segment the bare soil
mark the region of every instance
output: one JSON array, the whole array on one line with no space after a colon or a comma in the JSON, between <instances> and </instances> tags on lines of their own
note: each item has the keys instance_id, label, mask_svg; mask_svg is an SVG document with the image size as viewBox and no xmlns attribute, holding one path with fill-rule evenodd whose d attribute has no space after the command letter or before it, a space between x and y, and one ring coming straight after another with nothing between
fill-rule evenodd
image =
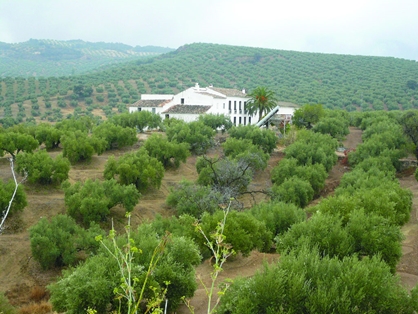
<instances>
[{"instance_id":1,"label":"bare soil","mask_svg":"<svg viewBox=\"0 0 418 314\"><path fill-rule=\"evenodd\" d=\"M8 218L6 229L0 236L0 292L5 292L11 303L18 307L22 307L47 301L48 297L45 286L60 275L60 269L43 271L31 255L28 229L42 217L52 217L60 213L65 213L64 198L63 192L59 188L47 187L25 183L25 187L29 205L20 213ZM174 214L165 203L165 199L171 189L175 184L183 179L195 180L197 176L195 167L196 157L192 156L179 169L166 171L161 188L157 190L150 190L145 193L132 213L133 225L152 219L158 214L169 216ZM413 175L405 175L399 179L403 187L411 189L413 193L414 207L410 222L401 229L405 235L403 246L403 256L398 266L398 273L406 287L411 288L418 283L418 218L417 214L418 200L418 184ZM271 263L279 260L279 255L262 253L254 251L247 257L237 256L227 262L219 278L219 283L228 278L234 278L238 276L246 277L251 276L262 267L263 263ZM141 134L137 145L119 150L107 152L100 156L94 156L90 164L80 164L72 166L69 176L72 182L88 179L103 179L103 171L105 163L110 155L119 156L129 151L136 150L149 134ZM284 156L280 146L273 153L266 170L256 175L250 188L254 190L264 190L271 186L270 177L270 172ZM331 171L322 194L313 204L322 198L332 194L334 190L338 185L343 174L350 169L339 163ZM207 299L205 291L198 278L199 287L191 301L196 313L204 313L207 306ZM212 267L208 261L204 261L196 270L197 275L207 286L210 282L210 274ZM345 148L355 148L361 141L361 131L351 127L350 134L344 142ZM7 158L0 158L0 176L4 181L11 178L10 166ZM266 194L256 192L254 197L247 196L240 201L248 208L256 202L266 199ZM116 208L111 212L120 229L125 223L123 212L120 208ZM219 155L222 138L218 138L218 145L209 151L209 155ZM181 307L178 313L189 313L185 307ZM57 150L50 153L56 156L61 150ZM110 223L103 227L110 227Z\"/></svg>"}]
</instances>

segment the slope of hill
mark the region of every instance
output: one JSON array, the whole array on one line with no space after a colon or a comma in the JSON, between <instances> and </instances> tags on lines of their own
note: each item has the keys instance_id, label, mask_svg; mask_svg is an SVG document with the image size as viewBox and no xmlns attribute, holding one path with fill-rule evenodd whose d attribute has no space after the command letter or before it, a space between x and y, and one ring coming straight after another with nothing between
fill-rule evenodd
<instances>
[{"instance_id":1,"label":"slope of hill","mask_svg":"<svg viewBox=\"0 0 418 314\"><path fill-rule=\"evenodd\" d=\"M3 78L0 82L0 116L17 118L19 122L34 117L54 121L74 111L78 114L91 114L101 110L101 114L109 115L126 109L126 105L139 99L142 93L173 94L192 86L197 82L202 86L213 85L219 87L245 89L250 90L258 86L267 86L276 92L279 100L302 105L308 103L319 103L328 108L338 108L348 110L404 110L418 107L418 63L414 61L387 57L374 57L311 53L268 49L197 43L183 46L174 51L156 56L115 65L111 65L100 71L85 75L62 77L36 78ZM76 84L92 88L93 92L85 97L79 97L72 92ZM116 49L119 44L106 44L102 43L103 47Z\"/></svg>"},{"instance_id":2,"label":"slope of hill","mask_svg":"<svg viewBox=\"0 0 418 314\"><path fill-rule=\"evenodd\" d=\"M150 46L142 47L138 46L134 47L128 45L117 43L106 43L102 42L94 43L77 40L64 41L31 39L24 43L9 44L0 42L0 77L14 76L64 76L85 73L106 65L123 62L129 60L152 56L171 51L174 49Z\"/></svg>"}]
</instances>

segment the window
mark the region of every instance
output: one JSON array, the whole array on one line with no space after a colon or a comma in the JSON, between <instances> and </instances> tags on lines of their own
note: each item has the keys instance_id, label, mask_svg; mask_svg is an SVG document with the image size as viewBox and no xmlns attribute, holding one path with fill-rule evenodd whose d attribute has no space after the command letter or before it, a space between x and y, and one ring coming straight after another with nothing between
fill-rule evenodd
<instances>
[{"instance_id":1,"label":"window","mask_svg":"<svg viewBox=\"0 0 418 314\"><path fill-rule=\"evenodd\" d=\"M236 125L236 117L234 117L233 121L234 119L233 124Z\"/></svg>"},{"instance_id":2,"label":"window","mask_svg":"<svg viewBox=\"0 0 418 314\"><path fill-rule=\"evenodd\" d=\"M249 117L249 119L248 124L251 125L251 117Z\"/></svg>"},{"instance_id":3,"label":"window","mask_svg":"<svg viewBox=\"0 0 418 314\"><path fill-rule=\"evenodd\" d=\"M246 124L246 117L244 117L244 127Z\"/></svg>"},{"instance_id":4,"label":"window","mask_svg":"<svg viewBox=\"0 0 418 314\"><path fill-rule=\"evenodd\" d=\"M152 113L156 113L156 108L152 108Z\"/></svg>"},{"instance_id":5,"label":"window","mask_svg":"<svg viewBox=\"0 0 418 314\"><path fill-rule=\"evenodd\" d=\"M181 98L181 104L184 104L184 98Z\"/></svg>"},{"instance_id":6,"label":"window","mask_svg":"<svg viewBox=\"0 0 418 314\"><path fill-rule=\"evenodd\" d=\"M225 109L225 103L223 103L223 109Z\"/></svg>"},{"instance_id":7,"label":"window","mask_svg":"<svg viewBox=\"0 0 418 314\"><path fill-rule=\"evenodd\" d=\"M241 110L241 101L239 101L239 110Z\"/></svg>"},{"instance_id":8,"label":"window","mask_svg":"<svg viewBox=\"0 0 418 314\"><path fill-rule=\"evenodd\" d=\"M241 124L241 117L239 117L239 124Z\"/></svg>"},{"instance_id":9,"label":"window","mask_svg":"<svg viewBox=\"0 0 418 314\"><path fill-rule=\"evenodd\" d=\"M169 114L165 114L165 119L169 119Z\"/></svg>"},{"instance_id":10,"label":"window","mask_svg":"<svg viewBox=\"0 0 418 314\"><path fill-rule=\"evenodd\" d=\"M138 107L137 110L137 111L141 111L142 108Z\"/></svg>"},{"instance_id":11,"label":"window","mask_svg":"<svg viewBox=\"0 0 418 314\"><path fill-rule=\"evenodd\" d=\"M246 103L245 101L244 104L244 113L247 114Z\"/></svg>"},{"instance_id":12,"label":"window","mask_svg":"<svg viewBox=\"0 0 418 314\"><path fill-rule=\"evenodd\" d=\"M228 109L231 110L231 101L229 101L229 105Z\"/></svg>"},{"instance_id":13,"label":"window","mask_svg":"<svg viewBox=\"0 0 418 314\"><path fill-rule=\"evenodd\" d=\"M236 101L234 101L234 110L238 109L236 107Z\"/></svg>"}]
</instances>

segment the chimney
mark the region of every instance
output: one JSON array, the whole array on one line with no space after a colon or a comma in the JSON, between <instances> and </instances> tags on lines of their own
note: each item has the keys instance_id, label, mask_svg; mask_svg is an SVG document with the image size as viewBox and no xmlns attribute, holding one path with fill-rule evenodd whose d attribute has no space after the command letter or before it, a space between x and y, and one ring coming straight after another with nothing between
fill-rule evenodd
<instances>
[{"instance_id":1,"label":"chimney","mask_svg":"<svg viewBox=\"0 0 418 314\"><path fill-rule=\"evenodd\" d=\"M195 85L195 89L199 89L199 84L197 82Z\"/></svg>"},{"instance_id":2,"label":"chimney","mask_svg":"<svg viewBox=\"0 0 418 314\"><path fill-rule=\"evenodd\" d=\"M246 91L244 87L242 90L243 95L244 94L246 94Z\"/></svg>"}]
</instances>

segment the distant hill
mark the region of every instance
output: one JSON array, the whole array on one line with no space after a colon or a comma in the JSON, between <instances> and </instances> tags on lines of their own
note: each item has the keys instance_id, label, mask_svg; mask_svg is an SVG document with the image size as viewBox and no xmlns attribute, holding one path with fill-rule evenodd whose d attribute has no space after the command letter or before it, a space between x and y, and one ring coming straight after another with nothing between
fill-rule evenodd
<instances>
[{"instance_id":1,"label":"distant hill","mask_svg":"<svg viewBox=\"0 0 418 314\"><path fill-rule=\"evenodd\" d=\"M174 49L152 46L147 46L143 47L139 46L134 47L119 43L106 43L102 42L94 43L77 40L64 41L31 39L26 42L11 44L0 42L0 77L4 77L9 76L13 77L20 76L26 77L33 76L65 76L86 73L106 65L129 61L130 60L153 56L171 51Z\"/></svg>"},{"instance_id":2,"label":"distant hill","mask_svg":"<svg viewBox=\"0 0 418 314\"><path fill-rule=\"evenodd\" d=\"M19 121L35 118L43 120L56 121L72 113L88 115L98 114L107 116L126 110L127 104L135 102L144 93L173 94L195 85L196 81L201 86L212 85L216 87L245 89L249 91L258 86L266 86L273 90L280 101L289 102L299 105L308 104L322 104L327 108L351 111L356 110L404 110L418 107L418 62L395 58L312 53L223 45L198 43L183 46L174 51L123 63L104 66L90 74L57 77L27 78L4 78L0 80L0 116L13 118ZM74 85L92 86L93 94L83 98L77 97L73 92ZM124 44L101 44L116 51L117 45L123 50Z\"/></svg>"}]
</instances>

